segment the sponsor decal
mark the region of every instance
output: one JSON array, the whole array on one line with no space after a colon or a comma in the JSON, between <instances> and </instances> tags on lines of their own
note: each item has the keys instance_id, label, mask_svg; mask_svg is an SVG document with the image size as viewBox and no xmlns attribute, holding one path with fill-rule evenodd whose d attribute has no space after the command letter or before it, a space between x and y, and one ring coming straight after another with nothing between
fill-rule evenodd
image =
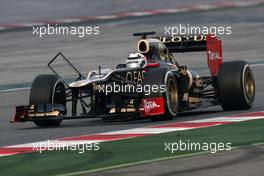
<instances>
[{"instance_id":1,"label":"sponsor decal","mask_svg":"<svg viewBox=\"0 0 264 176\"><path fill-rule=\"evenodd\" d=\"M209 36L208 35L206 44L207 52L207 58L208 66L212 76L216 76L220 67L220 66L222 63L222 45L221 40L217 40L215 37Z\"/></svg>"},{"instance_id":2,"label":"sponsor decal","mask_svg":"<svg viewBox=\"0 0 264 176\"><path fill-rule=\"evenodd\" d=\"M127 72L126 75L126 80L130 81L135 82L138 84L142 84L144 80L144 72L146 71L140 70L139 71Z\"/></svg>"},{"instance_id":3,"label":"sponsor decal","mask_svg":"<svg viewBox=\"0 0 264 176\"><path fill-rule=\"evenodd\" d=\"M212 61L214 60L218 60L220 57L220 56L219 52L208 51L208 59Z\"/></svg>"},{"instance_id":4,"label":"sponsor decal","mask_svg":"<svg viewBox=\"0 0 264 176\"><path fill-rule=\"evenodd\" d=\"M185 35L187 36L182 36L166 37L162 37L162 35L159 39L164 43L176 43L184 41L205 41L206 39L206 35Z\"/></svg>"},{"instance_id":5,"label":"sponsor decal","mask_svg":"<svg viewBox=\"0 0 264 176\"><path fill-rule=\"evenodd\" d=\"M144 103L144 107L149 110L156 109L154 108L159 108L160 106L158 103L157 105L155 101L145 101Z\"/></svg>"},{"instance_id":6,"label":"sponsor decal","mask_svg":"<svg viewBox=\"0 0 264 176\"><path fill-rule=\"evenodd\" d=\"M164 101L163 97L160 97L156 98L151 98L145 99L143 100L144 114L146 116L150 116L154 115L163 114L164 112Z\"/></svg>"}]
</instances>

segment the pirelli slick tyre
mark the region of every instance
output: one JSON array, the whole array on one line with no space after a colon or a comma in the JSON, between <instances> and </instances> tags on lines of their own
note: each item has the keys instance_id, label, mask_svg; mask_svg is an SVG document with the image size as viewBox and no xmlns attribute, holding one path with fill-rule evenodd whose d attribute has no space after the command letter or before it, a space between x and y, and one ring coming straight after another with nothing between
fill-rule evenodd
<instances>
[{"instance_id":1,"label":"pirelli slick tyre","mask_svg":"<svg viewBox=\"0 0 264 176\"><path fill-rule=\"evenodd\" d=\"M62 104L66 106L66 92L65 87L62 81L56 76L47 74L48 75L40 75L35 78L32 84L30 93L29 104ZM35 120L34 123L38 126L42 127L53 126L59 126L62 120L59 115L57 118L44 120Z\"/></svg>"},{"instance_id":2,"label":"pirelli slick tyre","mask_svg":"<svg viewBox=\"0 0 264 176\"><path fill-rule=\"evenodd\" d=\"M172 72L167 72L166 76L165 74L165 79L164 83L165 87L164 98L164 115L158 117L154 117L150 118L154 121L163 120L170 120L177 116L179 107L179 91L175 77Z\"/></svg>"},{"instance_id":3,"label":"pirelli slick tyre","mask_svg":"<svg viewBox=\"0 0 264 176\"><path fill-rule=\"evenodd\" d=\"M243 110L250 109L252 106L254 101L255 93L255 83L253 74L250 68L248 63L244 61L233 61L231 62L226 62L222 64L219 70L217 78L217 85L219 93L219 98L222 108L227 111L230 110Z\"/></svg>"}]
</instances>

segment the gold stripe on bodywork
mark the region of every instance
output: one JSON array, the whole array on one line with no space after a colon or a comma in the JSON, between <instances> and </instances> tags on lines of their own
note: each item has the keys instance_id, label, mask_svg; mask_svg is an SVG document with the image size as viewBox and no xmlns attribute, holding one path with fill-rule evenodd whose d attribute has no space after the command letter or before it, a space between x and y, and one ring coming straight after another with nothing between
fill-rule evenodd
<instances>
[{"instance_id":1,"label":"gold stripe on bodywork","mask_svg":"<svg viewBox=\"0 0 264 176\"><path fill-rule=\"evenodd\" d=\"M197 103L202 101L202 99L198 97L189 97L189 103Z\"/></svg>"},{"instance_id":2,"label":"gold stripe on bodywork","mask_svg":"<svg viewBox=\"0 0 264 176\"><path fill-rule=\"evenodd\" d=\"M39 117L54 116L59 116L60 112L58 111L52 111L52 112L38 113L29 113L29 117Z\"/></svg>"},{"instance_id":3,"label":"gold stripe on bodywork","mask_svg":"<svg viewBox=\"0 0 264 176\"><path fill-rule=\"evenodd\" d=\"M123 108L122 107L121 112L136 112L135 108ZM115 108L111 108L110 112L108 113L116 113L116 112Z\"/></svg>"}]
</instances>

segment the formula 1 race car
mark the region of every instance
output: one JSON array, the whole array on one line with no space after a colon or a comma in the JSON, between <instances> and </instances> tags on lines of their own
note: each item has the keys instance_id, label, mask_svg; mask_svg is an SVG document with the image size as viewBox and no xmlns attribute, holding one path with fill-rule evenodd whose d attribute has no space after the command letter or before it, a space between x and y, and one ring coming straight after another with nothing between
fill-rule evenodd
<instances>
[{"instance_id":1,"label":"formula 1 race car","mask_svg":"<svg viewBox=\"0 0 264 176\"><path fill-rule=\"evenodd\" d=\"M98 70L94 70L89 72L88 76L83 76L62 53L57 54L48 64L54 74L39 75L34 80L30 92L29 105L23 106L17 106L13 122L19 122L32 121L38 126L58 126L63 119L71 119L100 117L106 119L124 118L134 116L147 118L148 117L153 120L171 119L177 116L178 112L187 111L196 108L206 107L209 105L221 105L224 110L242 110L251 108L253 104L255 93L255 85L253 75L248 63L244 61L234 61L222 63L222 45L220 40L213 36L209 35L197 35L179 36L171 37L163 36L147 38L147 35L154 35L156 32L143 32L133 34L141 37L137 44L137 52L131 53L124 64L118 64L115 69L103 69L99 66ZM205 51L207 55L207 60L211 76L200 77L197 73L178 63L172 53L185 52L195 52L198 51ZM73 80L68 79L64 79L52 65L58 59L64 60L78 76ZM71 113L67 112L71 109Z\"/></svg>"}]
</instances>

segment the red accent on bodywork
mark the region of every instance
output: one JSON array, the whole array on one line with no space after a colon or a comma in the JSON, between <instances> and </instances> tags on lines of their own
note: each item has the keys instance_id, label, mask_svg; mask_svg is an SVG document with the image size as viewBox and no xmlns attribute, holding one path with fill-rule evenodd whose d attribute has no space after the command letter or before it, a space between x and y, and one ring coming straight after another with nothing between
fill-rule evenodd
<instances>
[{"instance_id":1,"label":"red accent on bodywork","mask_svg":"<svg viewBox=\"0 0 264 176\"><path fill-rule=\"evenodd\" d=\"M11 122L20 122L21 120L21 118L25 118L23 117L28 116L28 112L26 111L25 106L18 106L14 107L14 112L13 121Z\"/></svg>"},{"instance_id":2,"label":"red accent on bodywork","mask_svg":"<svg viewBox=\"0 0 264 176\"><path fill-rule=\"evenodd\" d=\"M151 98L143 99L142 102L144 109L144 116L150 116L164 114L164 98L162 97L158 97L154 98Z\"/></svg>"},{"instance_id":3,"label":"red accent on bodywork","mask_svg":"<svg viewBox=\"0 0 264 176\"><path fill-rule=\"evenodd\" d=\"M146 68L153 67L159 67L160 65L160 63L158 62L154 63L147 63Z\"/></svg>"},{"instance_id":4,"label":"red accent on bodywork","mask_svg":"<svg viewBox=\"0 0 264 176\"><path fill-rule=\"evenodd\" d=\"M207 54L207 58L208 66L212 76L217 76L218 72L219 69L222 63L222 44L221 40L217 40L217 38L211 35L206 35L206 42Z\"/></svg>"}]
</instances>

